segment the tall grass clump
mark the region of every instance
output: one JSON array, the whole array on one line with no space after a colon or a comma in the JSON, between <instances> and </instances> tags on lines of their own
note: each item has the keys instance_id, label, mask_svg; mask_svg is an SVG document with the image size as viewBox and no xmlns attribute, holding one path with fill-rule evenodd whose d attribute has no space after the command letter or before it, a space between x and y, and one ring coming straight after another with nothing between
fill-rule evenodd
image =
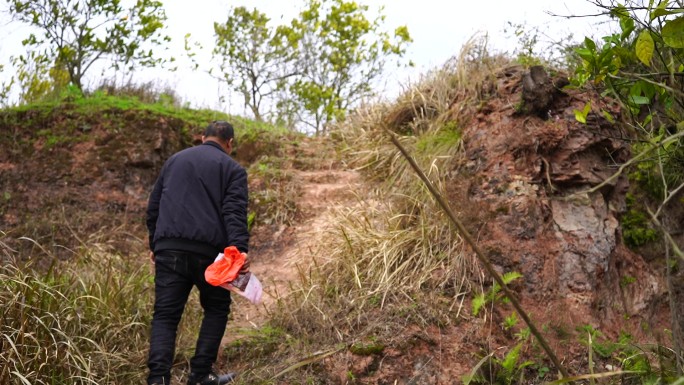
<instances>
[{"instance_id":1,"label":"tall grass clump","mask_svg":"<svg viewBox=\"0 0 684 385\"><path fill-rule=\"evenodd\" d=\"M351 342L368 335L383 335L391 339L395 333L389 327L400 327L408 322L444 325L458 318L464 296L469 290L469 280L478 269L472 259L464 253L463 243L425 187L390 140L384 130L388 129L396 133L434 183L445 193L458 182L460 166L464 163L461 130L478 101L484 96L487 80L494 77L494 71L503 61L486 53L486 40L472 39L463 49L460 55L448 61L444 66L429 73L415 85L410 87L392 104L378 104L362 108L340 125L333 133L345 149L346 161L378 186L377 190L358 192L358 204L338 211L324 248L313 253L320 256L314 269L302 273L303 284L293 299L297 306L285 306L275 319L287 328L299 329L303 335L314 335L332 342ZM315 330L334 330L322 336Z\"/></svg>"},{"instance_id":2,"label":"tall grass clump","mask_svg":"<svg viewBox=\"0 0 684 385\"><path fill-rule=\"evenodd\" d=\"M0 324L0 384L127 384L141 382L146 356L149 321L152 313L151 298L152 279L149 267L142 263L132 263L103 245L93 244L76 255L71 262L54 262L46 271L34 270L30 264L15 263L19 256L0 238L0 252L3 263L0 269L0 302L3 308Z\"/></svg>"}]
</instances>

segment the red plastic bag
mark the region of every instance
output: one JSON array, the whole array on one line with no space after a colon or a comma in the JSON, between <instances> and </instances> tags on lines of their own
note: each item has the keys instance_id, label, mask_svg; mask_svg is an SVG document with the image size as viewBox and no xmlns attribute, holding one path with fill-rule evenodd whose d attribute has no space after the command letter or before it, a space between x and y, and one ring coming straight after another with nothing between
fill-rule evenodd
<instances>
[{"instance_id":1,"label":"red plastic bag","mask_svg":"<svg viewBox=\"0 0 684 385\"><path fill-rule=\"evenodd\" d=\"M225 248L222 259L220 256L205 270L205 280L210 284L214 286L218 286L232 281L236 279L240 270L245 262L245 258L244 254L240 253L235 246L230 246Z\"/></svg>"}]
</instances>

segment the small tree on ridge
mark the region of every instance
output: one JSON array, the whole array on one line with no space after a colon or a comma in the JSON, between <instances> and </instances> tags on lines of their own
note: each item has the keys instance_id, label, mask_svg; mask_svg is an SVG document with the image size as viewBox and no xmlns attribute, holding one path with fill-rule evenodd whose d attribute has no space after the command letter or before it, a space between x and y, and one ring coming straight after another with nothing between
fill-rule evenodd
<instances>
[{"instance_id":1,"label":"small tree on ridge","mask_svg":"<svg viewBox=\"0 0 684 385\"><path fill-rule=\"evenodd\" d=\"M23 41L23 45L37 56L38 60L66 70L71 83L82 90L84 76L96 61L110 59L115 69L125 66L130 69L137 63L146 66L153 66L162 62L156 56L151 48L144 49L145 43L158 46L170 41L170 37L161 35L166 17L161 1L149 0L138 0L129 8L124 8L120 0L6 0L10 7L9 11L14 19L35 27L35 32L31 34Z\"/></svg>"}]
</instances>

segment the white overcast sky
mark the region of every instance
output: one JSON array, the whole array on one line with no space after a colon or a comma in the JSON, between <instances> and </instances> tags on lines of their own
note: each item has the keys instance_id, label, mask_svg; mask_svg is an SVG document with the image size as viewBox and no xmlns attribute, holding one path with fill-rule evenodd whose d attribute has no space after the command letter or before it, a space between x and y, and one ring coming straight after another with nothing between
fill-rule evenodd
<instances>
[{"instance_id":1,"label":"white overcast sky","mask_svg":"<svg viewBox=\"0 0 684 385\"><path fill-rule=\"evenodd\" d=\"M356 0L376 10L383 5L386 18L385 27L391 30L400 25L406 25L414 41L408 48L406 59L412 60L417 65L411 69L394 70L394 66L387 66L394 73L388 73L382 86L388 98L395 97L399 90L430 69L440 65L459 52L462 45L475 33L488 33L491 49L512 52L516 47L516 41L503 33L507 23L525 24L531 27L538 26L552 36L565 36L571 33L579 40L596 34L598 18L576 18L568 19L549 16L547 12L565 15L580 15L596 13L596 8L588 0L516 0L461 1L429 0ZM173 40L172 51L177 58L183 55L183 36L188 33L204 46L205 53L199 56L206 62L210 57L209 53L214 44L213 21L224 22L230 8L236 6L254 7L269 15L274 22L287 22L297 15L304 0L253 0L249 1L229 0L163 0L168 18L169 33ZM220 104L219 95L226 92L209 76L201 71L193 71L182 67L174 74L160 69L145 70L135 74L135 79L140 81L153 80L175 89L182 99L197 107L218 109L235 114L244 114L244 108L237 102ZM0 63L7 63L9 56L21 53L22 49L20 42L27 30L16 23L9 23L4 13L0 18ZM99 71L89 77L89 83L98 83L100 75Z\"/></svg>"}]
</instances>

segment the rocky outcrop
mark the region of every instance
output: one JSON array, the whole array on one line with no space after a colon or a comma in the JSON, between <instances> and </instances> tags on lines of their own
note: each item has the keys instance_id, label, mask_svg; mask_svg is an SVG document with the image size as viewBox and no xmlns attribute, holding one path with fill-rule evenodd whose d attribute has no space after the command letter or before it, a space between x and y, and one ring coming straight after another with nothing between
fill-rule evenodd
<instances>
[{"instance_id":1,"label":"rocky outcrop","mask_svg":"<svg viewBox=\"0 0 684 385\"><path fill-rule=\"evenodd\" d=\"M521 95L523 86L530 75L518 67L511 67L500 73L493 88L497 91L483 104L473 120L465 127L463 137L468 159L464 172L472 176L466 199L486 208L479 236L483 248L501 271L518 271L524 275L526 296L539 301L546 299L560 299L600 318L611 318L613 314L633 315L647 308L663 291L663 283L643 259L622 245L618 216L623 209L627 182L623 176L592 191L617 170L617 166L631 156L626 134L618 124L613 124L596 113L590 113L586 125L576 121L573 110L580 110L590 101L594 111L601 109L619 113L614 107L604 101L588 99L587 95L571 91L559 92L553 79L544 79L543 83L554 96L544 98L543 117L536 106L531 112L511 107L521 105ZM630 285L624 285L625 277L629 277Z\"/></svg>"}]
</instances>

